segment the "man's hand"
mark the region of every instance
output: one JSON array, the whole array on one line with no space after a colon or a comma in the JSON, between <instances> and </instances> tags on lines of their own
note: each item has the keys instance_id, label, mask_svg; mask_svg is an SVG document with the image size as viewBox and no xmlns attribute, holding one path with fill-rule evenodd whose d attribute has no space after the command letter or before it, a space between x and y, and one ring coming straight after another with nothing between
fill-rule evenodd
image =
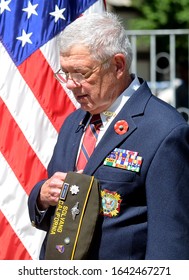
<instances>
[{"instance_id":1,"label":"man's hand","mask_svg":"<svg viewBox=\"0 0 189 280\"><path fill-rule=\"evenodd\" d=\"M46 209L50 206L56 206L59 198L63 183L66 177L67 173L59 172L57 172L42 185L41 190L39 195L37 205L38 203L38 207L40 210L44 210Z\"/></svg>"}]
</instances>

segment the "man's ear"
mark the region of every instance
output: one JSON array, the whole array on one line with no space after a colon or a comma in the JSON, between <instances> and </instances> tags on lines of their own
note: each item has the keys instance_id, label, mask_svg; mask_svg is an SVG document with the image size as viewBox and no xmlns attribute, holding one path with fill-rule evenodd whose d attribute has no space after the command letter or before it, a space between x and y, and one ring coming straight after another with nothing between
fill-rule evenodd
<instances>
[{"instance_id":1,"label":"man's ear","mask_svg":"<svg viewBox=\"0 0 189 280\"><path fill-rule=\"evenodd\" d=\"M118 80L121 76L122 78L123 73L125 72L126 66L126 61L125 56L121 53L119 53L113 56L115 57L113 58L116 71L117 76Z\"/></svg>"}]
</instances>

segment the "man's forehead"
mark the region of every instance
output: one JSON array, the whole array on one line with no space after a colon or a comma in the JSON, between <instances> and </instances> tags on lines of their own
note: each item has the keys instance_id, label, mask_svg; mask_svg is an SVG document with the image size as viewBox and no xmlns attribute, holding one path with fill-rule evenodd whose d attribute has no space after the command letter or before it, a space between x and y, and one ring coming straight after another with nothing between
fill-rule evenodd
<instances>
[{"instance_id":1,"label":"man's forehead","mask_svg":"<svg viewBox=\"0 0 189 280\"><path fill-rule=\"evenodd\" d=\"M87 67L92 65L95 61L92 57L89 51L86 47L81 46L76 46L72 48L67 52L62 54L61 52L60 57L60 63L66 67L72 66L70 67L78 66L78 67L82 66Z\"/></svg>"},{"instance_id":2,"label":"man's forehead","mask_svg":"<svg viewBox=\"0 0 189 280\"><path fill-rule=\"evenodd\" d=\"M85 55L90 56L90 52L88 47L81 44L82 45L74 45L70 47L66 50L61 51L60 49L60 55L63 56L69 56L82 55L80 56Z\"/></svg>"}]
</instances>

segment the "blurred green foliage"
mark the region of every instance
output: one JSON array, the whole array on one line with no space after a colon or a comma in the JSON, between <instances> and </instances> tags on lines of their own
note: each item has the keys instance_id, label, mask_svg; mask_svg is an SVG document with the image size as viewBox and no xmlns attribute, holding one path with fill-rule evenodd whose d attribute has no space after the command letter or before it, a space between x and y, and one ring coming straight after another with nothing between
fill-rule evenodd
<instances>
[{"instance_id":1,"label":"blurred green foliage","mask_svg":"<svg viewBox=\"0 0 189 280\"><path fill-rule=\"evenodd\" d=\"M138 16L131 21L131 25L132 29L185 29L189 28L189 0L134 0L132 6L136 9Z\"/></svg>"}]
</instances>

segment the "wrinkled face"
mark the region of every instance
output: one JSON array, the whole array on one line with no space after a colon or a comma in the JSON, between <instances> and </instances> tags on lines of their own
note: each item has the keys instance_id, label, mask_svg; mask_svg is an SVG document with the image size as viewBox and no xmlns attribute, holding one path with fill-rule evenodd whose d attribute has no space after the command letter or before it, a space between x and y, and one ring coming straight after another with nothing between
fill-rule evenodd
<instances>
[{"instance_id":1,"label":"wrinkled face","mask_svg":"<svg viewBox=\"0 0 189 280\"><path fill-rule=\"evenodd\" d=\"M125 60L123 57L120 64L119 57L117 60L116 55L112 58L109 58L110 66L105 68L99 61L95 61L91 56L87 48L83 46L75 46L65 55L60 57L60 61L62 69L65 73L70 73L69 78L65 86L72 91L77 101L81 106L82 110L88 111L92 114L100 113L108 109L115 100L117 96L121 94L121 85L120 81L123 74L123 63L125 66ZM90 72L89 78L87 74L87 77L83 83L77 83L72 80L72 73L80 73L84 75Z\"/></svg>"}]
</instances>

